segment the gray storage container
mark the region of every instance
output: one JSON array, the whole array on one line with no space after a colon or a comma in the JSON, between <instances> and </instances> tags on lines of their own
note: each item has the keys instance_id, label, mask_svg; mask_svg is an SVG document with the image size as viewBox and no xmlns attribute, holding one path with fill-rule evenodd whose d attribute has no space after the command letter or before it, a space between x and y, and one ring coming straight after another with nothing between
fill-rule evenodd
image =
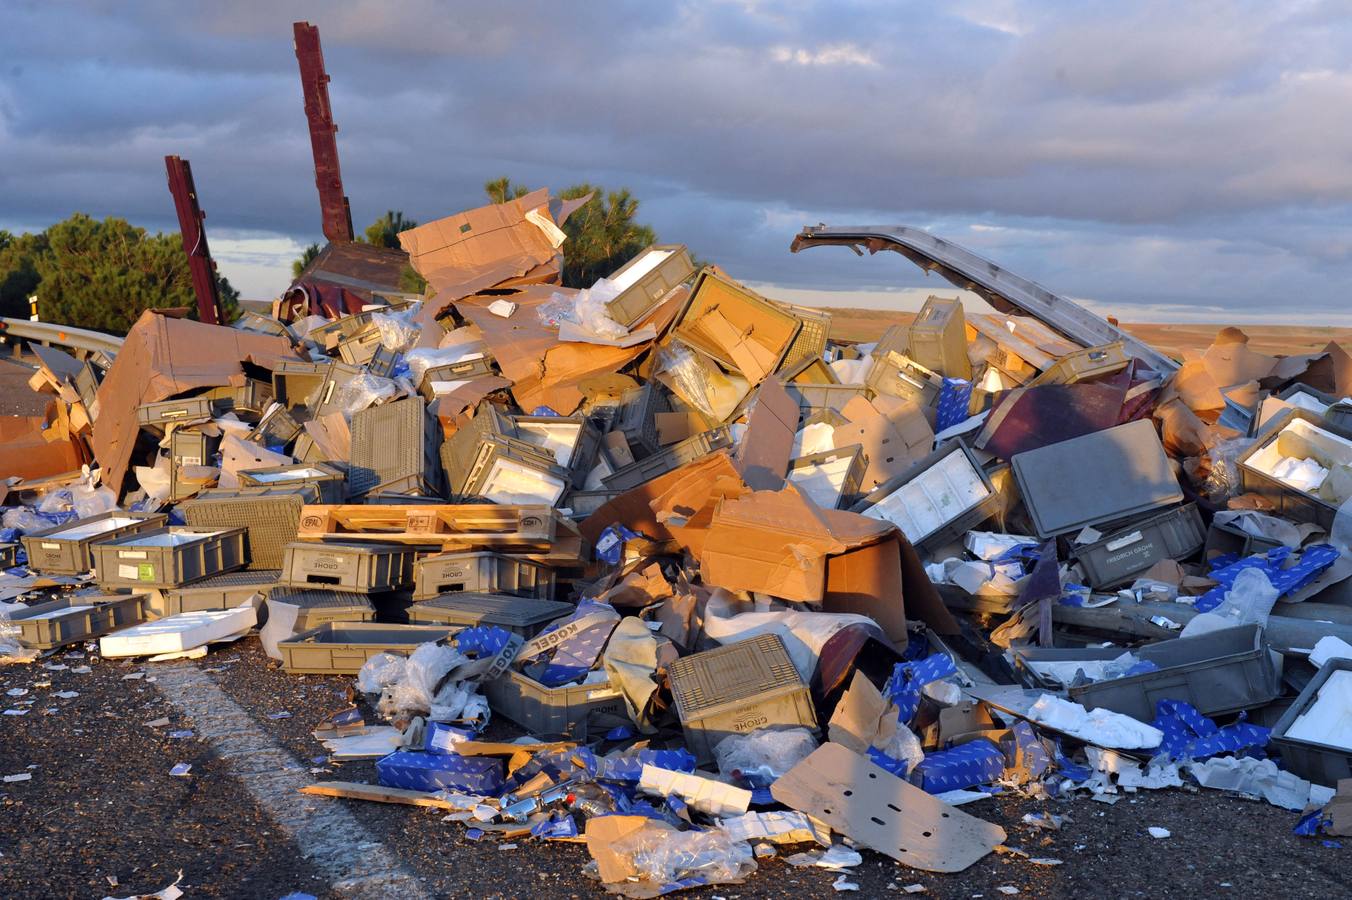
<instances>
[{"instance_id":1,"label":"gray storage container","mask_svg":"<svg viewBox=\"0 0 1352 900\"><path fill-rule=\"evenodd\" d=\"M895 524L913 545L922 550L939 548L957 540L994 514L1001 501L990 478L966 444L958 438L946 442L902 474L883 483L851 507L852 511Z\"/></svg>"},{"instance_id":2,"label":"gray storage container","mask_svg":"<svg viewBox=\"0 0 1352 900\"><path fill-rule=\"evenodd\" d=\"M883 394L914 401L923 407L933 406L937 403L942 384L942 377L903 354L890 351L877 355L865 380L866 386L877 394Z\"/></svg>"},{"instance_id":3,"label":"gray storage container","mask_svg":"<svg viewBox=\"0 0 1352 900\"><path fill-rule=\"evenodd\" d=\"M332 674L355 675L370 657L383 652L410 655L419 645L443 639L455 630L441 627L348 622L338 623L330 622L300 633L277 644L283 658L283 668L290 673Z\"/></svg>"},{"instance_id":4,"label":"gray storage container","mask_svg":"<svg viewBox=\"0 0 1352 900\"><path fill-rule=\"evenodd\" d=\"M1340 401L1330 405L1324 414L1324 420L1331 429L1352 433L1352 403Z\"/></svg>"},{"instance_id":5,"label":"gray storage container","mask_svg":"<svg viewBox=\"0 0 1352 900\"><path fill-rule=\"evenodd\" d=\"M556 464L566 471L571 484L582 485L597 462L601 444L601 433L586 417L579 415L564 417L519 415L512 418L519 438L553 454Z\"/></svg>"},{"instance_id":6,"label":"gray storage container","mask_svg":"<svg viewBox=\"0 0 1352 900\"><path fill-rule=\"evenodd\" d=\"M607 280L621 290L618 295L606 303L607 313L614 320L627 328L633 326L652 312L669 292L689 278L695 271L693 262L685 245L679 244L660 245L654 244L641 251L609 276Z\"/></svg>"},{"instance_id":7,"label":"gray storage container","mask_svg":"<svg viewBox=\"0 0 1352 900\"><path fill-rule=\"evenodd\" d=\"M271 447L284 446L301 435L302 426L283 404L272 404L245 438L248 441Z\"/></svg>"},{"instance_id":8,"label":"gray storage container","mask_svg":"<svg viewBox=\"0 0 1352 900\"><path fill-rule=\"evenodd\" d=\"M249 310L243 310L230 326L239 330L262 334L267 334L285 337L291 342L295 343L295 336L287 324L270 316L266 316Z\"/></svg>"},{"instance_id":9,"label":"gray storage container","mask_svg":"<svg viewBox=\"0 0 1352 900\"><path fill-rule=\"evenodd\" d=\"M225 386L214 388L206 392L203 397L212 401L213 407L219 414L227 411L244 412L260 414L273 402L274 392L270 381L265 382L257 379L246 379L245 384L241 386Z\"/></svg>"},{"instance_id":10,"label":"gray storage container","mask_svg":"<svg viewBox=\"0 0 1352 900\"><path fill-rule=\"evenodd\" d=\"M0 569L7 569L16 565L18 554L19 543L0 543Z\"/></svg>"},{"instance_id":11,"label":"gray storage container","mask_svg":"<svg viewBox=\"0 0 1352 900\"><path fill-rule=\"evenodd\" d=\"M378 377L391 378L395 369L403 359L403 353L391 350L382 345L377 347L366 365L368 373Z\"/></svg>"},{"instance_id":12,"label":"gray storage container","mask_svg":"<svg viewBox=\"0 0 1352 900\"><path fill-rule=\"evenodd\" d=\"M437 494L441 480L437 453L440 440L440 424L427 414L424 399L414 397L362 410L351 417L351 466L348 472L348 495L354 498L362 496L378 486L409 479L420 482L423 494Z\"/></svg>"},{"instance_id":13,"label":"gray storage container","mask_svg":"<svg viewBox=\"0 0 1352 900\"><path fill-rule=\"evenodd\" d=\"M509 669L507 673L498 678L482 683L481 689L494 712L517 724L533 735L561 735L585 738L587 718L594 713L621 716L627 715L621 694L606 677L596 682L552 687L547 687L517 671Z\"/></svg>"},{"instance_id":14,"label":"gray storage container","mask_svg":"<svg viewBox=\"0 0 1352 900\"><path fill-rule=\"evenodd\" d=\"M144 513L112 511L23 535L21 540L28 556L28 567L39 573L76 575L90 571L95 563L90 549L92 545L127 535L140 533L162 528L167 522L167 516L157 513Z\"/></svg>"},{"instance_id":15,"label":"gray storage container","mask_svg":"<svg viewBox=\"0 0 1352 900\"><path fill-rule=\"evenodd\" d=\"M712 761L714 747L726 737L764 729L805 727L816 732L817 722L810 694L789 657L781 638L774 634L761 634L756 637L677 659L667 668L672 694L687 746L700 762Z\"/></svg>"},{"instance_id":16,"label":"gray storage container","mask_svg":"<svg viewBox=\"0 0 1352 900\"><path fill-rule=\"evenodd\" d=\"M782 309L797 317L802 323L801 329L797 333L777 371L782 377L791 377L800 373L815 360L822 360L826 348L832 316L824 310L773 301Z\"/></svg>"},{"instance_id":17,"label":"gray storage container","mask_svg":"<svg viewBox=\"0 0 1352 900\"><path fill-rule=\"evenodd\" d=\"M621 495L624 491L613 491L602 490L598 491L574 491L568 494L564 501L563 505L571 511L571 518L576 521L580 521L590 515L606 503Z\"/></svg>"},{"instance_id":18,"label":"gray storage container","mask_svg":"<svg viewBox=\"0 0 1352 900\"><path fill-rule=\"evenodd\" d=\"M405 545L381 543L317 543L293 542L285 547L279 584L296 588L324 588L346 592L370 594L401 589L411 584L414 549Z\"/></svg>"},{"instance_id":19,"label":"gray storage container","mask_svg":"<svg viewBox=\"0 0 1352 900\"><path fill-rule=\"evenodd\" d=\"M1096 589L1112 587L1131 580L1162 560L1185 560L1204 546L1207 532L1195 504L1188 504L1132 523L1093 543L1072 547L1071 558L1079 563L1090 586Z\"/></svg>"},{"instance_id":20,"label":"gray storage container","mask_svg":"<svg viewBox=\"0 0 1352 900\"><path fill-rule=\"evenodd\" d=\"M162 592L165 600L165 616L175 615L186 612L235 608L241 606L257 593L267 594L276 583L280 571L256 569L224 573Z\"/></svg>"},{"instance_id":21,"label":"gray storage container","mask_svg":"<svg viewBox=\"0 0 1352 900\"><path fill-rule=\"evenodd\" d=\"M318 589L296 589L278 586L268 597L269 602L285 603L298 607L298 613L294 628L295 633L305 632L329 623L369 622L375 619L375 609L371 600L365 595Z\"/></svg>"},{"instance_id":22,"label":"gray storage container","mask_svg":"<svg viewBox=\"0 0 1352 900\"><path fill-rule=\"evenodd\" d=\"M92 545L99 585L108 588L171 588L244 567L247 561L246 535L244 528L197 528L185 526L173 526L137 534L133 534Z\"/></svg>"},{"instance_id":23,"label":"gray storage container","mask_svg":"<svg viewBox=\"0 0 1352 900\"><path fill-rule=\"evenodd\" d=\"M623 433L634 460L639 460L656 453L662 449L658 437L655 418L658 413L673 411L671 401L667 393L657 380L648 380L642 387L624 393L613 430Z\"/></svg>"},{"instance_id":24,"label":"gray storage container","mask_svg":"<svg viewBox=\"0 0 1352 900\"><path fill-rule=\"evenodd\" d=\"M311 484L317 486L319 499L313 502L325 504L340 504L344 502L346 491L346 474L335 466L321 462L295 464L241 471L237 473L241 485L245 487L291 487L301 484Z\"/></svg>"},{"instance_id":25,"label":"gray storage container","mask_svg":"<svg viewBox=\"0 0 1352 900\"><path fill-rule=\"evenodd\" d=\"M1339 780L1352 778L1352 746L1340 746L1306 737L1294 737L1289 733L1303 717L1312 712L1325 685L1334 677L1341 683L1352 679L1352 660L1334 657L1324 664L1273 728L1270 742L1279 750L1285 768L1302 778L1324 786L1337 787ZM1332 717L1324 717L1323 721L1332 726Z\"/></svg>"},{"instance_id":26,"label":"gray storage container","mask_svg":"<svg viewBox=\"0 0 1352 900\"><path fill-rule=\"evenodd\" d=\"M461 360L451 363L427 367L418 386L418 392L429 401L436 399L438 395L436 389L437 383L446 383L459 382L494 375L491 357L485 355L478 358Z\"/></svg>"},{"instance_id":27,"label":"gray storage container","mask_svg":"<svg viewBox=\"0 0 1352 900\"><path fill-rule=\"evenodd\" d=\"M481 497L503 504L522 503L556 505L569 487L568 472L556 464L552 453L524 440L496 436L486 438L479 444L464 487L462 497Z\"/></svg>"},{"instance_id":28,"label":"gray storage container","mask_svg":"<svg viewBox=\"0 0 1352 900\"><path fill-rule=\"evenodd\" d=\"M1069 688L1070 698L1089 709L1104 708L1147 722L1154 720L1157 700L1178 700L1187 702L1205 716L1214 716L1262 706L1276 698L1281 692L1281 655L1267 648L1260 625L1245 625L1187 638L1172 639L1132 650L1135 655L1160 667L1156 671Z\"/></svg>"},{"instance_id":29,"label":"gray storage container","mask_svg":"<svg viewBox=\"0 0 1352 900\"><path fill-rule=\"evenodd\" d=\"M726 426L720 426L663 448L659 452L621 468L601 479L607 489L622 491L635 487L686 464L702 458L718 450L731 447L733 442L730 429Z\"/></svg>"},{"instance_id":30,"label":"gray storage container","mask_svg":"<svg viewBox=\"0 0 1352 900\"><path fill-rule=\"evenodd\" d=\"M1288 485L1274 475L1273 470L1282 457L1282 444L1289 441L1319 454L1324 461L1342 465L1352 464L1352 433L1336 428L1318 414L1303 409L1293 408L1274 418L1237 460L1243 492L1255 493L1273 500L1278 506L1277 514L1296 521L1312 523L1329 532L1340 505L1339 498L1329 498Z\"/></svg>"},{"instance_id":31,"label":"gray storage container","mask_svg":"<svg viewBox=\"0 0 1352 900\"><path fill-rule=\"evenodd\" d=\"M556 601L478 592L463 592L443 595L415 603L408 610L410 622L416 624L446 624L457 628L484 625L497 626L527 638L534 637L546 624L569 614L576 608L572 604Z\"/></svg>"},{"instance_id":32,"label":"gray storage container","mask_svg":"<svg viewBox=\"0 0 1352 900\"><path fill-rule=\"evenodd\" d=\"M186 466L210 466L214 464L214 457L219 447L221 436L211 436L195 430L179 428L175 430L170 438L170 455L176 464Z\"/></svg>"},{"instance_id":33,"label":"gray storage container","mask_svg":"<svg viewBox=\"0 0 1352 900\"><path fill-rule=\"evenodd\" d=\"M1038 536L1044 538L1080 531L1084 526L1115 522L1182 502L1183 494L1152 420L1139 420L1013 455L1011 462L1020 493Z\"/></svg>"},{"instance_id":34,"label":"gray storage container","mask_svg":"<svg viewBox=\"0 0 1352 900\"><path fill-rule=\"evenodd\" d=\"M202 422L210 420L218 411L212 400L206 397L177 399L141 404L137 410L138 423L142 426L159 429L168 424L180 424L190 422Z\"/></svg>"},{"instance_id":35,"label":"gray storage container","mask_svg":"<svg viewBox=\"0 0 1352 900\"><path fill-rule=\"evenodd\" d=\"M868 458L861 445L856 444L799 457L790 462L787 478L802 489L819 506L830 509L847 508L860 500L862 482L868 463Z\"/></svg>"},{"instance_id":36,"label":"gray storage container","mask_svg":"<svg viewBox=\"0 0 1352 900\"><path fill-rule=\"evenodd\" d=\"M372 359L381 345L381 333L373 324L338 341L337 348L340 359L347 364L357 366L364 366Z\"/></svg>"},{"instance_id":37,"label":"gray storage container","mask_svg":"<svg viewBox=\"0 0 1352 900\"><path fill-rule=\"evenodd\" d=\"M864 384L809 384L791 383L785 386L790 395L797 399L800 407L806 414L818 410L829 410L837 413L841 412L851 399L857 396L868 396L872 393Z\"/></svg>"},{"instance_id":38,"label":"gray storage container","mask_svg":"<svg viewBox=\"0 0 1352 900\"><path fill-rule=\"evenodd\" d=\"M553 569L545 565L515 556L486 551L444 553L425 557L415 561L413 569L414 591L412 598L416 601L450 593L472 592L549 599L552 595L555 581Z\"/></svg>"},{"instance_id":39,"label":"gray storage container","mask_svg":"<svg viewBox=\"0 0 1352 900\"><path fill-rule=\"evenodd\" d=\"M474 417L467 423L459 427L440 447L440 455L448 492L453 496L466 494L465 487L483 442L498 438L517 438L517 433L511 419L491 403L481 404Z\"/></svg>"},{"instance_id":40,"label":"gray storage container","mask_svg":"<svg viewBox=\"0 0 1352 900\"><path fill-rule=\"evenodd\" d=\"M1283 545L1281 541L1250 535L1235 525L1217 523L1214 519L1207 534L1204 550L1207 559L1217 555L1232 554L1243 557L1265 552Z\"/></svg>"},{"instance_id":41,"label":"gray storage container","mask_svg":"<svg viewBox=\"0 0 1352 900\"><path fill-rule=\"evenodd\" d=\"M319 396L332 365L331 361L310 362L295 360L282 360L277 363L272 372L274 399L288 408L305 407L310 406Z\"/></svg>"},{"instance_id":42,"label":"gray storage container","mask_svg":"<svg viewBox=\"0 0 1352 900\"><path fill-rule=\"evenodd\" d=\"M29 648L45 650L93 639L115 630L141 623L145 619L143 594L125 595L65 596L58 599L31 605L10 612L11 623L19 629L19 642Z\"/></svg>"},{"instance_id":43,"label":"gray storage container","mask_svg":"<svg viewBox=\"0 0 1352 900\"><path fill-rule=\"evenodd\" d=\"M320 493L317 485L304 483L290 486L264 487L244 487L236 489L215 489L203 491L194 499L179 506L189 525L196 527L241 527L246 529L249 547L249 568L276 570L281 568L284 547L296 539L301 511L305 505L319 503Z\"/></svg>"}]
</instances>

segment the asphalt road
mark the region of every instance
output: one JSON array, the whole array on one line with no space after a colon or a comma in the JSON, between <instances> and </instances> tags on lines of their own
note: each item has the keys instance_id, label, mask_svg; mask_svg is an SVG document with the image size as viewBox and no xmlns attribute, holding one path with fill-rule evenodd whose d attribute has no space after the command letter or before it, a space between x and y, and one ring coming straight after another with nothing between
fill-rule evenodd
<instances>
[{"instance_id":1,"label":"asphalt road","mask_svg":"<svg viewBox=\"0 0 1352 900\"><path fill-rule=\"evenodd\" d=\"M306 796L293 788L314 778L375 782L373 762L331 765L310 732L328 713L342 706L351 678L288 675L265 656L252 636L187 664L127 662L60 653L33 665L0 667L0 706L29 712L0 717L0 776L31 774L30 780L0 783L0 897L97 898L157 891L176 880L188 898L280 898L297 891L320 897L608 897L581 873L589 858L581 845L466 840L463 825L443 822L440 811ZM999 797L964 809L1007 828L1007 844L1064 863L1043 867L1014 856L992 854L960 875L917 872L866 850L864 864L847 875L865 897L899 895L901 886L920 884L931 898L1001 898L1013 887L1021 897L1346 897L1352 852L1290 834L1297 814L1222 793L1172 790L1129 795L1112 806L1083 799L1068 802ZM769 860L743 884L687 892L694 897L835 897L835 873ZM1043 833L1021 823L1023 814L1045 809L1067 818L1061 831ZM1163 840L1149 837L1148 826L1165 826L1173 835ZM192 765L186 777L169 774L179 762ZM491 733L511 737L512 727L498 723Z\"/></svg>"}]
</instances>

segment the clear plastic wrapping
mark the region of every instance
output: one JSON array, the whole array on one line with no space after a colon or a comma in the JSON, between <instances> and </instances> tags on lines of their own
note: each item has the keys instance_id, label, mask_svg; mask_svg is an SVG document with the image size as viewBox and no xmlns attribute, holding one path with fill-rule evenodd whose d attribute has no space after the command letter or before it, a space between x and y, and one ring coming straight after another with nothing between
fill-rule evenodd
<instances>
[{"instance_id":1,"label":"clear plastic wrapping","mask_svg":"<svg viewBox=\"0 0 1352 900\"><path fill-rule=\"evenodd\" d=\"M709 884L727 883L742 880L757 869L751 845L732 837L721 829L678 831L663 827L644 827L618 840L611 846L615 853L630 859L642 881L663 885L690 878L698 878Z\"/></svg>"},{"instance_id":2,"label":"clear plastic wrapping","mask_svg":"<svg viewBox=\"0 0 1352 900\"><path fill-rule=\"evenodd\" d=\"M763 729L745 734L728 736L714 747L714 756L721 775L731 776L735 773L757 776L771 781L779 777L816 749L817 741L805 727L780 730Z\"/></svg>"},{"instance_id":3,"label":"clear plastic wrapping","mask_svg":"<svg viewBox=\"0 0 1352 900\"><path fill-rule=\"evenodd\" d=\"M391 379L364 373L354 377L339 389L335 401L345 417L349 419L357 412L378 404L391 400L400 393L399 385Z\"/></svg>"}]
</instances>

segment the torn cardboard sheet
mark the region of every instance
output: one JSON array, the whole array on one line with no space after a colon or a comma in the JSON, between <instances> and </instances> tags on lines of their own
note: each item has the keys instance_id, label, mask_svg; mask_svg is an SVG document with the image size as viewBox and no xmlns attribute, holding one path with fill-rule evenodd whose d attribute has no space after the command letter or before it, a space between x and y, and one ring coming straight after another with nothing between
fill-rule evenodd
<instances>
[{"instance_id":1,"label":"torn cardboard sheet","mask_svg":"<svg viewBox=\"0 0 1352 900\"><path fill-rule=\"evenodd\" d=\"M959 811L838 744L825 743L773 784L770 791L775 800L821 821L856 842L914 868L938 872L960 872L977 862L1005 840L1005 829Z\"/></svg>"},{"instance_id":2,"label":"torn cardboard sheet","mask_svg":"<svg viewBox=\"0 0 1352 900\"><path fill-rule=\"evenodd\" d=\"M851 397L842 410L846 423L835 426L832 435L833 449L841 449L853 444L862 444L867 460L867 466L859 488L865 494L894 477L905 473L916 462L931 453L935 434L918 403L882 395L870 401L862 396Z\"/></svg>"},{"instance_id":3,"label":"torn cardboard sheet","mask_svg":"<svg viewBox=\"0 0 1352 900\"><path fill-rule=\"evenodd\" d=\"M244 385L243 362L271 368L283 360L300 360L286 338L168 317L146 310L131 329L98 391L99 417L93 428L93 449L103 471L103 484L120 494L139 429L136 409L143 403L157 402L197 388Z\"/></svg>"},{"instance_id":4,"label":"torn cardboard sheet","mask_svg":"<svg viewBox=\"0 0 1352 900\"><path fill-rule=\"evenodd\" d=\"M896 706L884 698L879 690L857 669L849 687L836 706L828 727L829 741L842 745L863 757L871 746L880 749L889 745L899 726Z\"/></svg>"},{"instance_id":5,"label":"torn cardboard sheet","mask_svg":"<svg viewBox=\"0 0 1352 900\"><path fill-rule=\"evenodd\" d=\"M796 400L789 395L778 378L771 376L763 381L756 394L746 433L741 442L735 458L744 481L751 489L776 491L783 488L799 419L800 409Z\"/></svg>"},{"instance_id":6,"label":"torn cardboard sheet","mask_svg":"<svg viewBox=\"0 0 1352 900\"><path fill-rule=\"evenodd\" d=\"M777 811L773 812L749 812L743 815L723 819L720 824L722 828L736 840L749 841L767 841L773 844L796 844L814 842L828 848L831 844L830 830L803 813L795 811Z\"/></svg>"}]
</instances>

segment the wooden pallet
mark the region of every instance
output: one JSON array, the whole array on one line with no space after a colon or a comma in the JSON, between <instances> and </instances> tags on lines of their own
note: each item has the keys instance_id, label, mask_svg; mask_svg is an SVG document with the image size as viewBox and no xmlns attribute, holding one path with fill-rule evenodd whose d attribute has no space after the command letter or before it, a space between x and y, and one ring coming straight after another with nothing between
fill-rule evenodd
<instances>
[{"instance_id":1,"label":"wooden pallet","mask_svg":"<svg viewBox=\"0 0 1352 900\"><path fill-rule=\"evenodd\" d=\"M412 504L408 505L306 505L300 515L297 538L306 541L333 540L366 540L426 545L440 545L449 549L516 548L544 551L551 550L557 538L567 537L575 529L550 506L501 506L481 504Z\"/></svg>"}]
</instances>

